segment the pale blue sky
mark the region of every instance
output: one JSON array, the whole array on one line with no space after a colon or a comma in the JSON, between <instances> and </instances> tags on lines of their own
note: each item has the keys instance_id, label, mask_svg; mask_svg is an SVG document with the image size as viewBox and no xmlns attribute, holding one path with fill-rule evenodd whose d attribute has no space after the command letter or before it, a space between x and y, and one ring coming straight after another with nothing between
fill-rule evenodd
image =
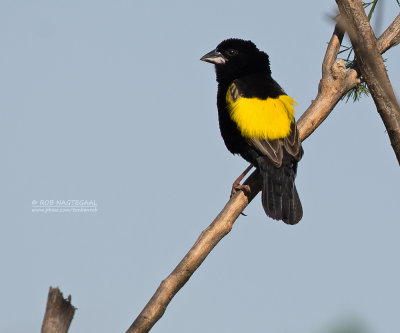
<instances>
[{"instance_id":1,"label":"pale blue sky","mask_svg":"<svg viewBox=\"0 0 400 333\"><path fill-rule=\"evenodd\" d=\"M301 115L316 95L324 52L333 30L333 23L327 18L335 12L335 1L132 1L38 1L2 0L0 6L0 87L1 91L0 142L3 161L0 165L1 201L0 261L1 265L0 333L13 333L40 330L49 286L59 286L77 308L70 332L125 332L161 282L172 270L227 201L232 181L247 166L243 160L228 153L219 134L216 109L216 84L213 67L198 60L226 37L249 38L270 55L273 76L298 103L297 116ZM398 328L400 268L398 262L400 225L399 210L399 168L383 125L370 97L358 103L339 103L329 118L304 144L305 155L299 166L297 185L304 209L304 218L293 227L266 218L258 196L246 210L247 217L240 217L229 235L221 242L170 304L164 316L151 332L258 332L299 333L328 332L327 328L353 317L374 332L391 333ZM97 213L32 213L32 200L94 199L98 205ZM397 95L400 87L400 51L398 47L387 52L387 68ZM382 23L386 27L399 12L396 1L384 0Z\"/></svg>"}]
</instances>

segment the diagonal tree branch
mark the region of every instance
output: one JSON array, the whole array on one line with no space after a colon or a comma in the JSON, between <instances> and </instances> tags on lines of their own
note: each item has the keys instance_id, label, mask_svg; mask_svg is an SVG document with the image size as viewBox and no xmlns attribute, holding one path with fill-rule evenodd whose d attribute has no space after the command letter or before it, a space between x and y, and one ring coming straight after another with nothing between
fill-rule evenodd
<instances>
[{"instance_id":1,"label":"diagonal tree branch","mask_svg":"<svg viewBox=\"0 0 400 333\"><path fill-rule=\"evenodd\" d=\"M345 61L336 61L337 56L343 38L344 32L336 25L332 36L327 48L322 66L322 77L319 84L317 97L312 102L309 107L299 119L297 123L301 136L302 141L310 135L323 122L333 109L344 93L348 90L350 86L355 85L360 82L356 71L352 70L346 72Z\"/></svg>"},{"instance_id":2,"label":"diagonal tree branch","mask_svg":"<svg viewBox=\"0 0 400 333\"><path fill-rule=\"evenodd\" d=\"M229 201L210 226L203 231L191 249L168 277L162 281L155 293L139 315L125 333L141 333L148 332L164 313L169 303L222 238L229 233L236 219L261 189L261 178L258 171L254 171L247 179L244 184L249 185L251 192L245 195L242 191L237 192ZM336 60L343 34L343 30L337 25L328 46L322 67L322 78L320 82L317 97L297 122L301 141L305 140L326 118L344 94L361 82L357 70L353 69L346 70L343 60ZM397 17L390 27L393 31L389 33L385 32L378 41L379 49L381 53L396 45L395 41L400 32L400 26Z\"/></svg>"},{"instance_id":3,"label":"diagonal tree branch","mask_svg":"<svg viewBox=\"0 0 400 333\"><path fill-rule=\"evenodd\" d=\"M342 17L342 21L350 38L355 54L357 62L363 78L367 84L378 111L383 121L390 139L392 147L396 155L398 161L400 164L400 106L396 98L385 68L382 57L379 51L375 37L364 10L361 0L336 0Z\"/></svg>"},{"instance_id":4,"label":"diagonal tree branch","mask_svg":"<svg viewBox=\"0 0 400 333\"><path fill-rule=\"evenodd\" d=\"M377 46L380 53L382 54L392 47L398 45L400 42L400 14L398 14L394 21L392 23L380 37L377 41Z\"/></svg>"},{"instance_id":5,"label":"diagonal tree branch","mask_svg":"<svg viewBox=\"0 0 400 333\"><path fill-rule=\"evenodd\" d=\"M231 231L234 222L251 200L257 195L261 188L258 172L253 172L243 184L249 185L251 189L251 193L246 196L242 191L238 191L225 206L212 223L201 234L191 249L167 278L163 280L153 296L145 307L127 331L129 333L148 332L151 328L161 317L165 311L170 301L191 276L221 239Z\"/></svg>"}]
</instances>

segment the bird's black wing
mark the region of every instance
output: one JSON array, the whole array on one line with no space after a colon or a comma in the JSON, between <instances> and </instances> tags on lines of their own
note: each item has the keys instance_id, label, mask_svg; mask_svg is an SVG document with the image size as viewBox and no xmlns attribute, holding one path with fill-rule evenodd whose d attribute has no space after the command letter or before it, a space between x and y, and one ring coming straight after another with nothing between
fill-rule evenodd
<instances>
[{"instance_id":1,"label":"bird's black wing","mask_svg":"<svg viewBox=\"0 0 400 333\"><path fill-rule=\"evenodd\" d=\"M278 168L282 165L283 149L297 161L301 159L303 153L297 127L295 122L291 122L291 130L290 135L282 139L271 140L267 140L252 138L247 138L247 142L253 147L259 151L263 155L267 156L274 166Z\"/></svg>"}]
</instances>

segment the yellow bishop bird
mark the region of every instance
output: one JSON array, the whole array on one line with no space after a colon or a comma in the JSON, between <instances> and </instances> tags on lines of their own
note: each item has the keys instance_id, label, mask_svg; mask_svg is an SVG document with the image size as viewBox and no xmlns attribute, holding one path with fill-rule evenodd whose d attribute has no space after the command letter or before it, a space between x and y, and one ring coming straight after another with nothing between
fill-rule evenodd
<instances>
[{"instance_id":1,"label":"yellow bishop bird","mask_svg":"<svg viewBox=\"0 0 400 333\"><path fill-rule=\"evenodd\" d=\"M294 116L294 106L296 102L286 94L276 81L272 79L268 55L257 48L253 42L239 39L229 39L220 43L216 49L203 56L201 60L214 64L218 83L217 104L220 128L221 134L226 146L231 153L240 155L258 169L263 179L262 196L262 204L267 215L274 219L283 221L288 224L296 224L302 218L303 212L302 207L294 181L297 173L297 165L303 154ZM237 181L233 185L234 189L250 190Z\"/></svg>"}]
</instances>

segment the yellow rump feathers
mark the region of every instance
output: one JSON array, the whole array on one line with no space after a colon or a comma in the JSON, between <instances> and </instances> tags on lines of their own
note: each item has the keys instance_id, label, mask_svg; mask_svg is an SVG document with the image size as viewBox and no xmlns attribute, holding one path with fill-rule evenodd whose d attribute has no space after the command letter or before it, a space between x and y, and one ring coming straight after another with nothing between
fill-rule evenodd
<instances>
[{"instance_id":1,"label":"yellow rump feathers","mask_svg":"<svg viewBox=\"0 0 400 333\"><path fill-rule=\"evenodd\" d=\"M238 97L233 99L228 88L226 98L231 119L236 123L243 137L259 139L272 140L287 137L290 133L290 126L294 119L294 109L293 105L297 104L292 98L286 95L281 95L277 98L268 98L266 99Z\"/></svg>"}]
</instances>

